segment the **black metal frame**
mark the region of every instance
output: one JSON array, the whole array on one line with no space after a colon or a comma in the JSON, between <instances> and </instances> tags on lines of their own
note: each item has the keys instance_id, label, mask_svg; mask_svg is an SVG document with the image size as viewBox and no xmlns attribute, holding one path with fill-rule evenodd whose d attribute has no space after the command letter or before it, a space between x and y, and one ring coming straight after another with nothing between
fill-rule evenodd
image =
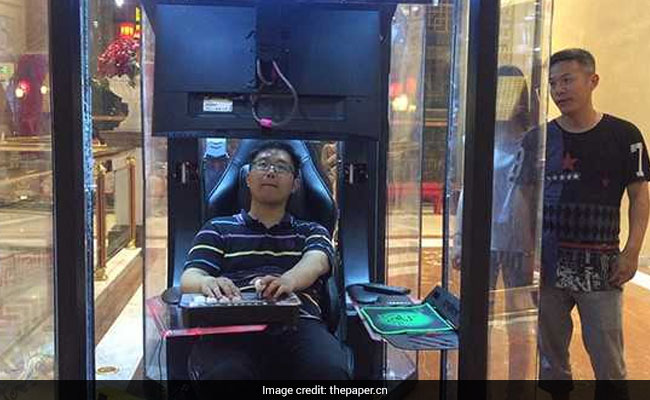
<instances>
[{"instance_id":1,"label":"black metal frame","mask_svg":"<svg viewBox=\"0 0 650 400\"><path fill-rule=\"evenodd\" d=\"M188 139L169 139L167 148L168 166L168 210L175 210L174 214L169 213L168 232L169 243L168 260L168 287L180 284L180 271L175 266L182 265L189 250L196 231L202 226L201 213L203 205L203 200L200 190L199 168L198 163L200 159L198 145L198 139L186 138ZM183 182L182 172L183 164L185 164L185 182ZM188 164L192 159L197 164Z\"/></svg>"},{"instance_id":2,"label":"black metal frame","mask_svg":"<svg viewBox=\"0 0 650 400\"><path fill-rule=\"evenodd\" d=\"M91 155L89 90L87 62L87 8L85 0L49 0L49 27L52 92L52 122L54 189L54 287L56 378L63 380L88 380L87 392L77 394L85 398L92 395L92 380L94 376L94 334L92 250L92 218L87 218L92 212L92 189L89 184Z\"/></svg>"},{"instance_id":3,"label":"black metal frame","mask_svg":"<svg viewBox=\"0 0 650 400\"><path fill-rule=\"evenodd\" d=\"M459 379L483 380L487 378L488 331L490 243L491 235L492 186L496 99L498 51L499 3L491 0L471 0L469 12L469 33L465 133L465 158L462 235L461 304L459 363ZM485 383L471 386L473 398L486 398L486 388ZM464 390L471 390L466 386L460 384L458 396L462 398Z\"/></svg>"}]
</instances>

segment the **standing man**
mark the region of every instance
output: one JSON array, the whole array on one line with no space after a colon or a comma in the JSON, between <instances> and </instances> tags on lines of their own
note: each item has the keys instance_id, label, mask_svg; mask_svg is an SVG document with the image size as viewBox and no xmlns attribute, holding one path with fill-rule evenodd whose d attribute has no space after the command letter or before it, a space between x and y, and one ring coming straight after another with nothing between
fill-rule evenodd
<instances>
[{"instance_id":1,"label":"standing man","mask_svg":"<svg viewBox=\"0 0 650 400\"><path fill-rule=\"evenodd\" d=\"M548 124L544 189L544 225L542 243L542 278L539 322L540 380L568 380L572 378L568 349L573 329L571 311L577 305L580 316L584 344L589 354L596 380L621 380L626 378L623 344L622 319L622 296L624 284L635 275L648 220L649 204L647 182L650 178L648 154L641 132L631 123L593 109L592 94L599 82L594 57L584 49L567 49L554 54L550 61L550 82L552 98L562 115ZM625 190L629 198L629 235L623 251L619 250L620 203ZM570 384L561 389L558 397L566 395L571 388ZM529 150L533 139L524 142L524 151Z\"/></svg>"}]
</instances>

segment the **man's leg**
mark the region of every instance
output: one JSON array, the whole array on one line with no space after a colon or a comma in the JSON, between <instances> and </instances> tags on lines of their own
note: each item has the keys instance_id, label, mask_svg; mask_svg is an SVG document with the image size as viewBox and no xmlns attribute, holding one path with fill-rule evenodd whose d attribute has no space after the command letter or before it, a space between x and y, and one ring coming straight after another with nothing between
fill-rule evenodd
<instances>
[{"instance_id":1,"label":"man's leg","mask_svg":"<svg viewBox=\"0 0 650 400\"><path fill-rule=\"evenodd\" d=\"M536 304L531 301L531 287L533 280L533 270L532 257L525 256L523 252L508 252L504 258L502 270L504 283L506 288L505 295L507 322L509 362L509 373L507 378L511 381L533 379L535 373L532 363L536 355L536 344L537 318L525 315L524 311L536 308ZM522 385L519 389L515 389L516 385L508 385L514 388L513 393L521 393Z\"/></svg>"},{"instance_id":2,"label":"man's leg","mask_svg":"<svg viewBox=\"0 0 650 400\"><path fill-rule=\"evenodd\" d=\"M191 380L245 380L264 379L259 359L255 354L257 346L253 343L254 338L248 343L244 340L232 340L235 338L215 338L203 338L193 345L188 361L188 371Z\"/></svg>"},{"instance_id":3,"label":"man's leg","mask_svg":"<svg viewBox=\"0 0 650 400\"><path fill-rule=\"evenodd\" d=\"M353 378L349 375L348 366L348 356L341 344L327 329L325 325L319 321L300 318L297 331L283 335L279 338L281 347L286 354L286 362L293 374L292 378L304 380L347 380Z\"/></svg>"},{"instance_id":4,"label":"man's leg","mask_svg":"<svg viewBox=\"0 0 650 400\"><path fill-rule=\"evenodd\" d=\"M571 311L576 303L570 291L559 289L542 284L540 290L539 331L540 369L539 380L572 380L568 351L573 329L573 325L571 317Z\"/></svg>"},{"instance_id":5,"label":"man's leg","mask_svg":"<svg viewBox=\"0 0 650 400\"><path fill-rule=\"evenodd\" d=\"M626 369L624 360L622 318L622 290L615 289L604 291L598 291L577 294L576 298L581 320L584 345L590 357L596 380L621 380L626 378Z\"/></svg>"}]
</instances>

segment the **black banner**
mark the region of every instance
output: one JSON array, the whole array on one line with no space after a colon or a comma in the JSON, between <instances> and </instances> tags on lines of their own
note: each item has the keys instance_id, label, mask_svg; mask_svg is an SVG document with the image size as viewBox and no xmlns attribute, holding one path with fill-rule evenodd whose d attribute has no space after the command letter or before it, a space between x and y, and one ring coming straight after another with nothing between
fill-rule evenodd
<instances>
[{"instance_id":1,"label":"black banner","mask_svg":"<svg viewBox=\"0 0 650 400\"><path fill-rule=\"evenodd\" d=\"M527 381L327 381L208 381L204 382L176 381L160 382L150 381L0 381L0 400L33 400L84 399L103 400L150 400L257 399L371 399L444 400L467 399L514 400L518 399L561 400L643 400L650 398L650 381L599 381L549 382Z\"/></svg>"}]
</instances>

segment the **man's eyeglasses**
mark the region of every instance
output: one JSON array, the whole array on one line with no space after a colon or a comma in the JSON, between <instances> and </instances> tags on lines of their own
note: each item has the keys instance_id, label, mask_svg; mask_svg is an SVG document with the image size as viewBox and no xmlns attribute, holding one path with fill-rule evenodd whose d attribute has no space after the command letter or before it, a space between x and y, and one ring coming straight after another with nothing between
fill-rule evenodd
<instances>
[{"instance_id":1,"label":"man's eyeglasses","mask_svg":"<svg viewBox=\"0 0 650 400\"><path fill-rule=\"evenodd\" d=\"M252 163L251 169L256 171L260 171L267 172L271 170L272 167L276 173L283 174L294 174L295 172L292 166L285 163L272 163L266 160L259 160Z\"/></svg>"}]
</instances>

